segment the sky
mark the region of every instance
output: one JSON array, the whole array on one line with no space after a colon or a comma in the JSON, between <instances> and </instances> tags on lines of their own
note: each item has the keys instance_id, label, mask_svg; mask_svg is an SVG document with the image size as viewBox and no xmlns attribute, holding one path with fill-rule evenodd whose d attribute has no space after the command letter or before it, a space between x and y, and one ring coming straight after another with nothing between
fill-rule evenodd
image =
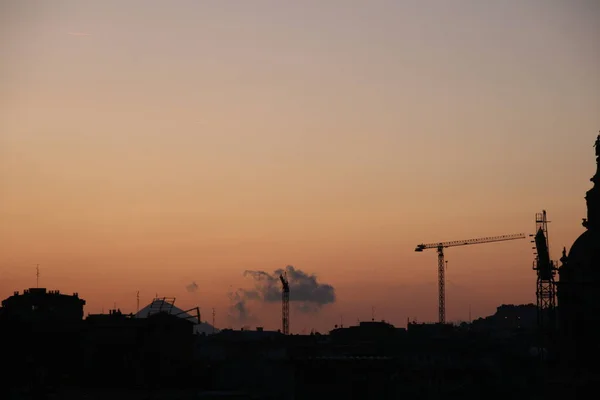
<instances>
[{"instance_id":1,"label":"sky","mask_svg":"<svg viewBox=\"0 0 600 400\"><path fill-rule=\"evenodd\" d=\"M179 308L200 306L203 320L211 320L214 307L217 328L261 325L268 329L280 328L280 305L276 302L247 301L254 319L242 321L235 312L235 294L256 284L246 270L272 273L289 265L335 290L335 299L309 312L292 302L291 332L326 331L341 323L348 325L375 317L403 327L408 319L437 321L437 260L435 251L413 252L417 244L535 231L535 212L548 211L551 257L555 259L584 231L580 220L586 216L584 197L596 168L593 147L600 125L600 3L594 0L416 1L294 0L59 1L4 0L0 10L0 298L36 285L36 264L40 271L39 286L76 293L86 300L86 314L117 307L126 312L136 312L138 291L142 308L156 296L174 297ZM526 239L447 249L447 320L458 321L491 315L499 305L536 302L532 244Z\"/></svg>"}]
</instances>

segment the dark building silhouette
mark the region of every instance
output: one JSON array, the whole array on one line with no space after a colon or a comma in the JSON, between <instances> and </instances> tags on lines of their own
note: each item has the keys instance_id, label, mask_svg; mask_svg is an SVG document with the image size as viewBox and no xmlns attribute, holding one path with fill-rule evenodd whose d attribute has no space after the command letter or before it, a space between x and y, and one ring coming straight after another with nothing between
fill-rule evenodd
<instances>
[{"instance_id":1,"label":"dark building silhouette","mask_svg":"<svg viewBox=\"0 0 600 400\"><path fill-rule=\"evenodd\" d=\"M66 322L81 321L84 312L83 308L86 302L75 293L72 295L61 294L59 290L52 290L48 291L44 288L31 288L26 290L21 294L15 291L14 295L2 301L2 306L0 318L17 322L23 322L35 324L45 322Z\"/></svg>"},{"instance_id":2,"label":"dark building silhouette","mask_svg":"<svg viewBox=\"0 0 600 400\"><path fill-rule=\"evenodd\" d=\"M226 329L214 335L197 335L196 346L194 354L196 363L203 368L203 380L207 389L219 391L235 391L245 393L248 397L252 393L260 393L271 398L277 398L286 399L285 395L294 387L294 373L293 366L289 361L289 345L300 336L286 335L276 331L266 331L259 327L255 330L234 330Z\"/></svg>"},{"instance_id":3,"label":"dark building silhouette","mask_svg":"<svg viewBox=\"0 0 600 400\"><path fill-rule=\"evenodd\" d=\"M0 312L0 348L2 359L9 371L1 376L14 385L25 385L33 387L52 385L56 382L73 380L81 363L80 340L81 326L85 301L76 294L70 295L63 294L55 290L48 291L44 288L31 288L21 294L17 293L2 301Z\"/></svg>"},{"instance_id":4,"label":"dark building silhouette","mask_svg":"<svg viewBox=\"0 0 600 400\"><path fill-rule=\"evenodd\" d=\"M583 221L583 225L586 229L574 242L568 254L564 249L559 270L559 280L557 284L558 312L560 336L560 355L562 360L566 362L576 361L580 362L589 361L597 365L597 358L600 352L597 328L600 324L600 134L595 142L595 151L597 167L596 174L590 179L595 185L586 193L587 217Z\"/></svg>"},{"instance_id":5,"label":"dark building silhouette","mask_svg":"<svg viewBox=\"0 0 600 400\"><path fill-rule=\"evenodd\" d=\"M537 314L538 312L536 304L507 305L505 304L498 307L495 314L484 318L479 318L473 321L471 325L472 330L481 332L485 331L492 332L499 335L512 334L522 330L530 333L534 332L537 326Z\"/></svg>"},{"instance_id":6,"label":"dark building silhouette","mask_svg":"<svg viewBox=\"0 0 600 400\"><path fill-rule=\"evenodd\" d=\"M487 334L481 334L464 327L447 324L429 324L409 323L407 329L396 328L389 323L373 322L363 322L356 326L335 329L325 336L319 337L307 349L308 343L289 344L290 361L294 364L295 399L336 398L407 398L411 399L430 398L460 398L464 399L489 397L490 391L509 399L516 391L525 396L534 388L529 381L535 370L533 366L537 360L529 353L532 338L515 335L505 338Z\"/></svg>"},{"instance_id":7,"label":"dark building silhouette","mask_svg":"<svg viewBox=\"0 0 600 400\"><path fill-rule=\"evenodd\" d=\"M0 354L9 371L0 375L0 399L7 398L3 390L10 388L26 388L33 397L66 387L101 387L117 388L132 387L145 388L184 387L193 383L199 369L194 364L194 320L167 312L156 312L139 319L132 314L124 314L119 310L112 310L107 314L90 315L84 320L83 308L86 302L77 295L66 295L56 291L40 288L25 290L22 294L16 293L3 301L0 310Z\"/></svg>"},{"instance_id":8,"label":"dark building silhouette","mask_svg":"<svg viewBox=\"0 0 600 400\"><path fill-rule=\"evenodd\" d=\"M352 326L345 328L339 327L329 332L332 340L357 342L371 341L375 341L383 339L396 339L407 330L403 328L398 328L384 321L361 321L358 326Z\"/></svg>"},{"instance_id":9,"label":"dark building silhouette","mask_svg":"<svg viewBox=\"0 0 600 400\"><path fill-rule=\"evenodd\" d=\"M161 311L193 322L194 333L201 334L203 333L208 334L219 332L216 328L206 322L201 322L199 306L187 310L183 310L174 305L175 301L175 298L164 298L154 298L151 303L141 309L135 314L135 318L146 318L151 315Z\"/></svg>"},{"instance_id":10,"label":"dark building silhouette","mask_svg":"<svg viewBox=\"0 0 600 400\"><path fill-rule=\"evenodd\" d=\"M479 398L489 390L508 395L516 390L526 393L531 386L527 381L533 370L527 342L515 336L501 338L448 324L409 324L408 329L398 328L384 321L366 321L354 326L333 329L329 334L287 335L262 329L233 331L225 330L214 335L194 334L194 320L161 309L142 318L116 310L81 318L84 301L76 296L64 296L56 292L34 291L35 297L29 289L25 294L8 298L0 312L0 331L3 360L11 366L9 373L1 376L16 387L38 388L31 398L44 398L34 394L60 393L57 398L145 398L140 393L165 393L164 398L185 398L182 389L197 396L201 391L215 391L208 396L233 395L257 399L382 398L436 398L449 395L464 398ZM519 317L529 306L500 306L497 315L498 322L489 324L488 329L518 330ZM34 317L31 313L43 309L45 318ZM54 306L55 299L66 299Z\"/></svg>"},{"instance_id":11,"label":"dark building silhouette","mask_svg":"<svg viewBox=\"0 0 600 400\"><path fill-rule=\"evenodd\" d=\"M159 312L144 318L137 318L131 314L124 314L119 310L112 310L107 314L91 314L86 319L82 330L85 378L92 385L100 382L111 387L134 386L167 386L176 377L183 379L188 376L192 369L193 347L193 322L165 312Z\"/></svg>"}]
</instances>

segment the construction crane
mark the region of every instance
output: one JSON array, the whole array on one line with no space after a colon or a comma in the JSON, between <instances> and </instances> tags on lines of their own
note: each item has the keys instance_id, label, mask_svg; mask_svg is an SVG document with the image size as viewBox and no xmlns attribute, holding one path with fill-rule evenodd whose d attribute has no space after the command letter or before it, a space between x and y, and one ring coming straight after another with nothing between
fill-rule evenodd
<instances>
[{"instance_id":1,"label":"construction crane","mask_svg":"<svg viewBox=\"0 0 600 400\"><path fill-rule=\"evenodd\" d=\"M286 276L284 274L279 276L282 283L283 288L282 289L282 331L284 335L289 335L289 296L290 290L288 281Z\"/></svg>"},{"instance_id":2,"label":"construction crane","mask_svg":"<svg viewBox=\"0 0 600 400\"><path fill-rule=\"evenodd\" d=\"M439 301L439 324L445 324L445 271L444 248L451 247L487 243L520 239L526 238L525 234L521 233L519 234L505 235L458 241L453 241L436 243L422 244L417 245L415 249L416 252L421 252L427 249L436 249L438 253L438 279Z\"/></svg>"},{"instance_id":3,"label":"construction crane","mask_svg":"<svg viewBox=\"0 0 600 400\"><path fill-rule=\"evenodd\" d=\"M557 266L555 262L550 259L547 223L549 223L546 212L544 209L541 213L536 213L536 235L529 235L534 237L533 243L535 243L534 249L536 250L533 268L537 273L537 288L536 292L537 304L537 319L540 338L540 355L544 357L544 349L548 347L549 343L552 339L555 322L556 294L555 293L555 277Z\"/></svg>"}]
</instances>

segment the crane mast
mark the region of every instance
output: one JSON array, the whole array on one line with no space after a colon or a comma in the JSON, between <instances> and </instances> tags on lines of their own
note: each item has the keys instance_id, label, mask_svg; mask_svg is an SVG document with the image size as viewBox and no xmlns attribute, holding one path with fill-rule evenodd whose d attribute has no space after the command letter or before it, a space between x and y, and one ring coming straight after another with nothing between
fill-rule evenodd
<instances>
[{"instance_id":1,"label":"crane mast","mask_svg":"<svg viewBox=\"0 0 600 400\"><path fill-rule=\"evenodd\" d=\"M534 240L536 253L533 268L537 273L537 288L536 292L537 304L537 316L538 328L540 336L540 354L543 358L545 348L547 348L551 341L555 323L556 296L555 289L555 276L557 268L556 263L551 260L549 250L548 229L547 225L550 221L547 220L546 210L542 210L542 213L536 213L536 234L529 236L534 236Z\"/></svg>"},{"instance_id":2,"label":"crane mast","mask_svg":"<svg viewBox=\"0 0 600 400\"><path fill-rule=\"evenodd\" d=\"M438 317L439 323L444 324L446 320L445 315L445 262L444 258L443 247L439 246L437 247L438 254L438 301L439 305L438 307L439 311L439 315Z\"/></svg>"},{"instance_id":3,"label":"crane mast","mask_svg":"<svg viewBox=\"0 0 600 400\"><path fill-rule=\"evenodd\" d=\"M415 251L420 252L427 249L436 249L438 254L438 292L439 312L438 321L441 325L446 323L445 301L445 269L444 248L451 247L505 241L526 238L525 234L521 233L519 234L485 237L483 238L444 242L424 244L420 244L416 246Z\"/></svg>"},{"instance_id":4,"label":"crane mast","mask_svg":"<svg viewBox=\"0 0 600 400\"><path fill-rule=\"evenodd\" d=\"M280 275L280 280L282 283L282 331L284 335L289 335L289 295L290 291L289 284L287 278L284 273L284 275Z\"/></svg>"}]
</instances>

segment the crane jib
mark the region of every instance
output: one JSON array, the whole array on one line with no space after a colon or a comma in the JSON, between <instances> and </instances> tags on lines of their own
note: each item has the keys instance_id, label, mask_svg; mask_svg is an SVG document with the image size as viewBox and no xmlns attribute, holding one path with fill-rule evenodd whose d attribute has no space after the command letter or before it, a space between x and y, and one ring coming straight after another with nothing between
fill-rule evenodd
<instances>
[{"instance_id":1,"label":"crane jib","mask_svg":"<svg viewBox=\"0 0 600 400\"><path fill-rule=\"evenodd\" d=\"M476 239L463 240L457 241L440 242L436 243L422 244L417 245L416 251L421 251L425 249L432 249L443 248L475 244L486 243L519 239L526 238L526 235L522 233L519 234L507 235L489 237L485 237Z\"/></svg>"}]
</instances>

